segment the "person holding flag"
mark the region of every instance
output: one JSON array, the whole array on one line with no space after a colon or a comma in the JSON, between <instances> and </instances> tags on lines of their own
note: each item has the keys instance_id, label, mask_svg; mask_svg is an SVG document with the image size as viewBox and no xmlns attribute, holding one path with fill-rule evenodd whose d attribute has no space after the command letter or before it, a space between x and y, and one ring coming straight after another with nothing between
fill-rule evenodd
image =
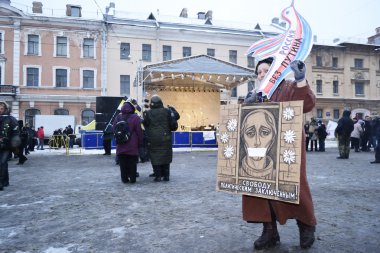
<instances>
[{"instance_id":1,"label":"person holding flag","mask_svg":"<svg viewBox=\"0 0 380 253\"><path fill-rule=\"evenodd\" d=\"M256 71L257 79L260 83L259 89L249 92L245 100L245 104L260 103L269 101L275 102L295 101L300 100L304 101L303 106L303 113L311 112L315 105L315 96L308 83L305 78L306 72L306 66L303 61L307 56L310 51L312 45L310 28L305 20L297 12L294 7L294 0L290 6L282 11L282 18L288 22L288 30L283 34L276 38L264 39L253 44L249 49L247 54L253 56L259 61L256 67ZM244 195L242 198L243 219L249 223L263 223L263 229L262 234L254 243L254 248L259 250L273 247L280 242L280 238L277 228L277 221L281 224L285 224L288 219L296 219L299 230L301 248L310 248L316 239L314 234L316 223L312 198L306 175L306 158L305 135L303 131L302 136L302 141L300 175L300 184L299 205L295 204L279 201ZM293 72L295 80L285 80L286 74Z\"/></svg>"}]
</instances>

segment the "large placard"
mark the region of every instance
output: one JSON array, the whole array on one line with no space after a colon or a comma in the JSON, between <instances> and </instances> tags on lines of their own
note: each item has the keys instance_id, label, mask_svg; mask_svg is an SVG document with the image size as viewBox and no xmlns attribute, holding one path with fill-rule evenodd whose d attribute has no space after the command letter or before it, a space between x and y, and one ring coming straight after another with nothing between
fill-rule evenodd
<instances>
[{"instance_id":1,"label":"large placard","mask_svg":"<svg viewBox=\"0 0 380 253\"><path fill-rule=\"evenodd\" d=\"M303 100L277 103L263 103L252 105L221 105L218 145L217 190L222 191L259 197L298 204L299 200L299 191L301 156L303 124Z\"/></svg>"}]
</instances>

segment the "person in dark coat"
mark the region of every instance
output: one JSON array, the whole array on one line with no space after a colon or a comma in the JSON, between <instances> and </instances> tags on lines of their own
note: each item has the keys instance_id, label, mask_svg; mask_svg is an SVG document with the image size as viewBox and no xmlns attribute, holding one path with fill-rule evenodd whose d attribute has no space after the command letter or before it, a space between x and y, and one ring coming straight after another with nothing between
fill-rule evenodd
<instances>
[{"instance_id":1,"label":"person in dark coat","mask_svg":"<svg viewBox=\"0 0 380 253\"><path fill-rule=\"evenodd\" d=\"M169 122L170 118L170 110L163 107L163 103L161 99L158 95L153 95L150 101L150 110L144 111L143 122L146 134L147 140L147 144L149 152L150 158L154 173L154 181L157 182L161 181L162 176L164 181L169 181L170 171L170 164L172 161L173 154L172 147L172 135ZM175 117L179 120L179 114L175 110L176 114Z\"/></svg>"},{"instance_id":2,"label":"person in dark coat","mask_svg":"<svg viewBox=\"0 0 380 253\"><path fill-rule=\"evenodd\" d=\"M139 148L143 142L143 136L140 117L134 113L135 109L133 105L129 102L125 102L122 107L119 115L117 115L113 123L113 127L114 131L117 123L121 121L125 121L128 125L130 136L127 142L122 144L117 144L116 149L116 154L119 159L119 164L121 175L121 179L123 183L135 183L137 174L137 165L139 154Z\"/></svg>"},{"instance_id":3,"label":"person in dark coat","mask_svg":"<svg viewBox=\"0 0 380 253\"><path fill-rule=\"evenodd\" d=\"M288 219L296 219L299 230L300 238L300 245L303 249L311 247L315 240L315 235L314 235L316 223L312 198L306 175L306 159L305 134L303 131L302 136L302 144L300 166L300 182L299 205L289 203L251 196L243 195L242 199L243 219L250 223L263 223L263 234L253 243L256 250L273 247L280 242L280 237L277 228L277 221L281 224L285 224ZM309 85L305 79L306 67L304 63L300 61L293 61L290 65L294 73L295 81L283 80L273 94L270 100L274 102L280 102L302 100L304 101L303 109L303 113L311 112L315 105L315 96ZM267 73L274 59L268 58L258 62L256 68L257 80L262 81ZM248 93L245 102L249 104L256 101L253 93Z\"/></svg>"},{"instance_id":4,"label":"person in dark coat","mask_svg":"<svg viewBox=\"0 0 380 253\"><path fill-rule=\"evenodd\" d=\"M12 116L10 115L9 110L8 104L4 101L0 101L0 191L3 191L5 187L9 185L8 159L12 149L17 147L20 143L19 134L19 128L17 120Z\"/></svg>"},{"instance_id":5,"label":"person in dark coat","mask_svg":"<svg viewBox=\"0 0 380 253\"><path fill-rule=\"evenodd\" d=\"M105 153L102 155L111 155L112 143L113 136L112 125L110 124L109 123L103 131L103 146Z\"/></svg>"},{"instance_id":6,"label":"person in dark coat","mask_svg":"<svg viewBox=\"0 0 380 253\"><path fill-rule=\"evenodd\" d=\"M354 129L354 123L352 119L350 117L351 113L348 109L343 112L342 118L338 120L338 122L337 126L335 130L335 135L338 139L339 158L338 156L337 159L349 159L351 133Z\"/></svg>"},{"instance_id":7,"label":"person in dark coat","mask_svg":"<svg viewBox=\"0 0 380 253\"><path fill-rule=\"evenodd\" d=\"M376 136L377 144L375 147L375 161L373 161L369 162L373 164L378 163L380 163L380 129L380 117L376 117L378 118L373 119L373 131Z\"/></svg>"},{"instance_id":8,"label":"person in dark coat","mask_svg":"<svg viewBox=\"0 0 380 253\"><path fill-rule=\"evenodd\" d=\"M325 152L325 141L327 136L326 125L320 120L319 119L317 123L318 125L317 131L319 146L319 152Z\"/></svg>"},{"instance_id":9,"label":"person in dark coat","mask_svg":"<svg viewBox=\"0 0 380 253\"><path fill-rule=\"evenodd\" d=\"M75 137L74 131L72 127L70 126L72 125L68 125L66 129L66 134L69 139L69 148L73 148Z\"/></svg>"},{"instance_id":10,"label":"person in dark coat","mask_svg":"<svg viewBox=\"0 0 380 253\"><path fill-rule=\"evenodd\" d=\"M305 143L306 143L305 147L306 145L306 151L309 151L308 146L309 148L310 137L309 135L310 123L308 120L304 125L304 129L306 138Z\"/></svg>"},{"instance_id":11,"label":"person in dark coat","mask_svg":"<svg viewBox=\"0 0 380 253\"><path fill-rule=\"evenodd\" d=\"M34 147L35 147L37 140L36 142L37 136L37 132L33 129L35 128L29 127L28 132L28 151L34 151Z\"/></svg>"}]
</instances>

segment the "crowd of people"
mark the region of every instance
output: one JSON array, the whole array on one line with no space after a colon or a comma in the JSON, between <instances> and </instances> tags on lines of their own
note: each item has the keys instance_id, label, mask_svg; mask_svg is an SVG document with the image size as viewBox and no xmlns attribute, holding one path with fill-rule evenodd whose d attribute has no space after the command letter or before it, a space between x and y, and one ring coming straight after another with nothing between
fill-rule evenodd
<instances>
[{"instance_id":1,"label":"crowd of people","mask_svg":"<svg viewBox=\"0 0 380 253\"><path fill-rule=\"evenodd\" d=\"M64 128L60 128L53 131L52 141L50 144L52 147L58 149L62 147L65 148L73 148L76 136L72 127L70 126L72 125L69 125Z\"/></svg>"},{"instance_id":2,"label":"crowd of people","mask_svg":"<svg viewBox=\"0 0 380 253\"><path fill-rule=\"evenodd\" d=\"M343 113L342 118L339 119L338 124L335 130L335 135L338 140L338 144L339 154L338 159L348 159L349 157L350 149L352 149L356 152L370 152L372 147L375 152L375 160L370 163L380 163L380 117L373 117L367 116L363 119L359 119L358 114L351 120L351 112L346 109Z\"/></svg>"},{"instance_id":3,"label":"crowd of people","mask_svg":"<svg viewBox=\"0 0 380 253\"><path fill-rule=\"evenodd\" d=\"M334 133L335 136L338 140L338 146L340 153L338 159L349 159L349 151L351 148L355 152L368 152L372 150L377 151L377 148L379 141L378 125L379 117L373 117L367 116L363 119L360 119L358 115L351 119L351 111L345 110L343 113L342 118L338 121L338 125ZM304 124L304 128L306 135L306 152L312 151L325 152L325 142L328 135L325 124L320 120L316 120L313 117L312 119ZM380 159L378 157L373 163L378 163Z\"/></svg>"},{"instance_id":4,"label":"crowd of people","mask_svg":"<svg viewBox=\"0 0 380 253\"><path fill-rule=\"evenodd\" d=\"M326 129L326 125L320 120L317 121L313 118L311 118L310 122L308 121L304 124L304 128L306 136L306 151L326 152L325 151L325 142L328 134Z\"/></svg>"}]
</instances>

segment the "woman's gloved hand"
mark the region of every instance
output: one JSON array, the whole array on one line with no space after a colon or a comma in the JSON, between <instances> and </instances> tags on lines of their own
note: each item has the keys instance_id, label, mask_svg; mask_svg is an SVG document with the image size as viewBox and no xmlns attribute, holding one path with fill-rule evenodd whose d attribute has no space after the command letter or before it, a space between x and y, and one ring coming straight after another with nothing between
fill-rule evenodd
<instances>
[{"instance_id":1,"label":"woman's gloved hand","mask_svg":"<svg viewBox=\"0 0 380 253\"><path fill-rule=\"evenodd\" d=\"M305 78L306 70L306 66L303 61L297 60L294 61L290 63L290 65L291 68L294 73L294 77L296 82L300 82L304 80Z\"/></svg>"}]
</instances>

